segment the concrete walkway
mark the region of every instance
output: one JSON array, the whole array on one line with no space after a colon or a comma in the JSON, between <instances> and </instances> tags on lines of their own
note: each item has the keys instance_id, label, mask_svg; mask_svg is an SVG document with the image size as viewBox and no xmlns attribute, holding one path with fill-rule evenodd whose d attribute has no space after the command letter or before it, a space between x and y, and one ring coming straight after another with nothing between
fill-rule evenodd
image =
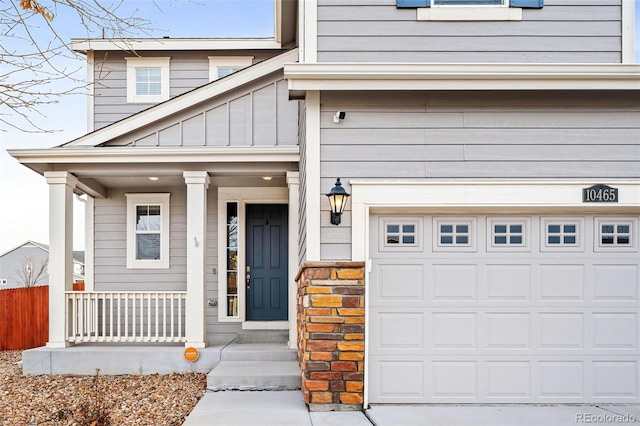
<instances>
[{"instance_id":1,"label":"concrete walkway","mask_svg":"<svg viewBox=\"0 0 640 426\"><path fill-rule=\"evenodd\" d=\"M208 425L223 426L364 426L372 426L362 412L309 412L303 399L301 391L241 391L207 392L187 418L183 426L204 426Z\"/></svg>"},{"instance_id":2,"label":"concrete walkway","mask_svg":"<svg viewBox=\"0 0 640 426\"><path fill-rule=\"evenodd\" d=\"M226 392L210 392L205 395L185 421L184 426L256 426L399 426L564 426L586 424L593 424L609 426L632 425L640 425L640 405L481 405L373 405L365 414L360 412L309 412L304 402L300 391L228 391Z\"/></svg>"}]
</instances>

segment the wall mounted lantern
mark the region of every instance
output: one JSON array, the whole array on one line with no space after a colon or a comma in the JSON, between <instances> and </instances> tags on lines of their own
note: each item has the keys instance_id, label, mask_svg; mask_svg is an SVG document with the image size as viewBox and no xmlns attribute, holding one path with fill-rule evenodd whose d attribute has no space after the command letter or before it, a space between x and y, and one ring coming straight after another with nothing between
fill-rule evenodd
<instances>
[{"instance_id":1,"label":"wall mounted lantern","mask_svg":"<svg viewBox=\"0 0 640 426\"><path fill-rule=\"evenodd\" d=\"M341 216L343 212L348 198L350 194L346 192L341 183L338 177L335 185L330 192L326 194L329 200L331 211L331 223L335 225L340 224L341 220Z\"/></svg>"}]
</instances>

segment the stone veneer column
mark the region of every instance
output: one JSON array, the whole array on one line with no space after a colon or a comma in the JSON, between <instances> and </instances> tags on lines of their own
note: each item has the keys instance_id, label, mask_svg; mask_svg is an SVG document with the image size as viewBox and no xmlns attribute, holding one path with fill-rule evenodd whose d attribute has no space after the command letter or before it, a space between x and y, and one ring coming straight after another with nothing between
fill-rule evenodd
<instances>
[{"instance_id":1,"label":"stone veneer column","mask_svg":"<svg viewBox=\"0 0 640 426\"><path fill-rule=\"evenodd\" d=\"M297 322L298 328L298 351L302 377L302 389L305 401L311 411L350 410L363 410L364 360L364 334L365 320L364 297L364 262L307 262L301 268L296 277L298 284Z\"/></svg>"}]
</instances>

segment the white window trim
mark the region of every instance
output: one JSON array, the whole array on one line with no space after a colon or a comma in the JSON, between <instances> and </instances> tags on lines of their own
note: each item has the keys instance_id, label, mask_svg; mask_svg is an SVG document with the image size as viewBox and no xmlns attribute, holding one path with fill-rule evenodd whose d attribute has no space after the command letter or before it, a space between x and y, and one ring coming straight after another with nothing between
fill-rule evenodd
<instances>
[{"instance_id":1,"label":"white window trim","mask_svg":"<svg viewBox=\"0 0 640 426\"><path fill-rule=\"evenodd\" d=\"M541 238L540 245L540 251L547 252L559 251L574 252L584 252L584 242L585 226L583 217L558 216L546 217L540 217L541 224L540 227L541 228L540 233ZM548 244L548 225L569 225L571 224L576 225L576 244L572 245L566 245L563 243L555 245Z\"/></svg>"},{"instance_id":2,"label":"white window trim","mask_svg":"<svg viewBox=\"0 0 640 426\"><path fill-rule=\"evenodd\" d=\"M218 68L231 67L235 67L244 68L248 67L252 65L254 57L252 56L209 56L209 82L214 81L218 79Z\"/></svg>"},{"instance_id":3,"label":"white window trim","mask_svg":"<svg viewBox=\"0 0 640 426\"><path fill-rule=\"evenodd\" d=\"M487 252L506 251L514 252L513 251L527 252L531 250L530 246L531 234L532 230L530 217L487 217ZM515 225L522 225L522 244L511 244L509 241L505 244L494 244L494 225L501 225L504 224L508 226Z\"/></svg>"},{"instance_id":4,"label":"white window trim","mask_svg":"<svg viewBox=\"0 0 640 426\"><path fill-rule=\"evenodd\" d=\"M594 217L594 251L599 252L634 252L638 251L638 221L637 217L613 216L609 217ZM630 226L630 232L629 236L630 240L630 245L616 245L618 244L604 245L601 242L601 232L603 224L628 225Z\"/></svg>"},{"instance_id":5,"label":"white window trim","mask_svg":"<svg viewBox=\"0 0 640 426\"><path fill-rule=\"evenodd\" d=\"M125 194L127 201L127 269L168 269L170 266L169 252L170 238L170 193L138 193L134 194ZM156 260L140 260L136 259L136 240L135 236L136 216L136 205L160 204L161 208L161 231L160 229L161 240L160 259Z\"/></svg>"},{"instance_id":6,"label":"white window trim","mask_svg":"<svg viewBox=\"0 0 640 426\"><path fill-rule=\"evenodd\" d=\"M437 252L455 251L476 252L476 241L477 219L473 217L433 217L433 244L432 251ZM468 234L469 240L469 244L440 244L440 226L448 224L455 225L466 225L470 228Z\"/></svg>"},{"instance_id":7,"label":"white window trim","mask_svg":"<svg viewBox=\"0 0 640 426\"><path fill-rule=\"evenodd\" d=\"M170 98L170 57L147 57L143 58L139 57L126 57L127 67L127 103L154 103L166 101ZM160 67L161 71L161 95L136 95L136 77L135 72L136 68Z\"/></svg>"},{"instance_id":8,"label":"white window trim","mask_svg":"<svg viewBox=\"0 0 640 426\"><path fill-rule=\"evenodd\" d=\"M517 8L511 7L507 4L501 5L439 5L426 8L417 8L417 20L420 21L522 21L522 8Z\"/></svg>"},{"instance_id":9,"label":"white window trim","mask_svg":"<svg viewBox=\"0 0 640 426\"><path fill-rule=\"evenodd\" d=\"M379 233L382 237L379 241L379 251L423 251L423 218L419 217L408 217L390 216L388 217L380 217L379 222ZM404 225L411 225L415 226L415 231L413 234L415 239L413 244L387 244L386 240L387 232L386 233L387 225L398 225L401 227ZM401 231L399 235L403 235Z\"/></svg>"}]
</instances>

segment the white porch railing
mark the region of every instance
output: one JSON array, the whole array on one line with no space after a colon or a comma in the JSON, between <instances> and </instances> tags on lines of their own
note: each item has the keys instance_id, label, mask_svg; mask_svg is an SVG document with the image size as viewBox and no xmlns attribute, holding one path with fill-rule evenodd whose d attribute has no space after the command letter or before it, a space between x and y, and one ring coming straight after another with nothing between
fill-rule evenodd
<instances>
[{"instance_id":1,"label":"white porch railing","mask_svg":"<svg viewBox=\"0 0 640 426\"><path fill-rule=\"evenodd\" d=\"M186 292L81 292L67 292L67 341L75 343L88 342L185 342L185 306Z\"/></svg>"}]
</instances>

